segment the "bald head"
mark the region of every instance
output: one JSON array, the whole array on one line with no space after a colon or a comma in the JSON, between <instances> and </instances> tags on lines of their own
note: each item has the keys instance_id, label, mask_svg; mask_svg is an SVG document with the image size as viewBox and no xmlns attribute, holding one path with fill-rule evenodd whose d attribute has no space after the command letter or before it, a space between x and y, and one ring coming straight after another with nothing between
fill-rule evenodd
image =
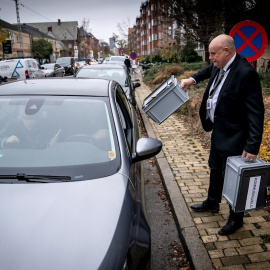
<instances>
[{"instance_id":1,"label":"bald head","mask_svg":"<svg viewBox=\"0 0 270 270\"><path fill-rule=\"evenodd\" d=\"M213 63L216 67L221 68L225 66L230 60L234 55L236 51L234 41L232 37L228 35L222 34L212 40L209 46L209 58Z\"/></svg>"},{"instance_id":2,"label":"bald head","mask_svg":"<svg viewBox=\"0 0 270 270\"><path fill-rule=\"evenodd\" d=\"M235 51L235 46L233 38L230 36L225 34L221 34L212 40L209 46L214 45L218 46L222 48L228 47L233 53L234 55Z\"/></svg>"}]
</instances>

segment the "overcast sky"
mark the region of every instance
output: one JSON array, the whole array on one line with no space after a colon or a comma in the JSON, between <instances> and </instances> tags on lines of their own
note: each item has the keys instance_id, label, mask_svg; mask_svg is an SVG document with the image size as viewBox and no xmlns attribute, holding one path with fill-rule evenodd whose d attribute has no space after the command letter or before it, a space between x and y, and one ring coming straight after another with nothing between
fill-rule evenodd
<instances>
[{"instance_id":1,"label":"overcast sky","mask_svg":"<svg viewBox=\"0 0 270 270\"><path fill-rule=\"evenodd\" d=\"M78 21L78 25L81 26L83 19L89 20L89 29L97 39L102 39L106 42L109 42L109 38L112 37L113 33L119 34L117 26L118 23L122 24L122 22L130 22L130 28L134 25L136 17L140 15L140 7L142 0L72 0L18 0L19 5L20 23L49 22L57 22L59 18L62 21ZM0 5L0 19L12 24L17 22L16 8L14 0L1 0Z\"/></svg>"}]
</instances>

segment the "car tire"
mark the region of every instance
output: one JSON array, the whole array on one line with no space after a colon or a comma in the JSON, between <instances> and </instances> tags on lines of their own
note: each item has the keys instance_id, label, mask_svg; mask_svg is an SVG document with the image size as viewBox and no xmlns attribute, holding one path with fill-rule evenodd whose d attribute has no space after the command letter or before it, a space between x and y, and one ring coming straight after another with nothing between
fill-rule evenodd
<instances>
[{"instance_id":1,"label":"car tire","mask_svg":"<svg viewBox=\"0 0 270 270\"><path fill-rule=\"evenodd\" d=\"M56 74L54 72L53 77L56 77Z\"/></svg>"}]
</instances>

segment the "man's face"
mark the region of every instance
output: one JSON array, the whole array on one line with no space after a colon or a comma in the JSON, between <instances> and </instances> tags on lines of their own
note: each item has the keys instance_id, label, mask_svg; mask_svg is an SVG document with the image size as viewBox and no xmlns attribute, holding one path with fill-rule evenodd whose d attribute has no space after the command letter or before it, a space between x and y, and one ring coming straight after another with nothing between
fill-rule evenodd
<instances>
[{"instance_id":1,"label":"man's face","mask_svg":"<svg viewBox=\"0 0 270 270\"><path fill-rule=\"evenodd\" d=\"M227 53L226 49L222 48L222 47L215 44L210 43L209 48L209 59L212 61L214 66L218 68L222 68L226 65L227 61L227 56L226 58Z\"/></svg>"}]
</instances>

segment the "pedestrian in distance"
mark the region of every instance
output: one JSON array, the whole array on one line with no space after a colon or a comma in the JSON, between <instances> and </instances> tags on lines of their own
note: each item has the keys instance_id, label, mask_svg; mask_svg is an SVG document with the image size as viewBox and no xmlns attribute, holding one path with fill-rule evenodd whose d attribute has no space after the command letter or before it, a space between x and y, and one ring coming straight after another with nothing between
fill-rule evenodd
<instances>
[{"instance_id":1,"label":"pedestrian in distance","mask_svg":"<svg viewBox=\"0 0 270 270\"><path fill-rule=\"evenodd\" d=\"M226 165L226 161L229 156L240 156L249 162L255 160L259 151L262 138L264 118L264 107L260 82L258 74L248 61L243 57L236 53L234 41L232 37L222 34L213 39L209 45L209 59L213 62L209 66L205 67L189 78L181 80L181 87L185 90L192 85L209 78L208 84L204 93L199 113L202 125L205 131L212 131L211 138L211 145L208 163L210 168L210 179L207 199L200 204L191 205L192 210L198 212L218 212L221 199ZM219 235L229 235L235 232L243 226L243 222L244 212L235 213L230 205L230 211L227 224L218 231Z\"/></svg>"},{"instance_id":2,"label":"pedestrian in distance","mask_svg":"<svg viewBox=\"0 0 270 270\"><path fill-rule=\"evenodd\" d=\"M129 71L130 71L131 65L130 61L128 56L127 55L125 61L124 59L124 64L125 64L128 70Z\"/></svg>"}]
</instances>

